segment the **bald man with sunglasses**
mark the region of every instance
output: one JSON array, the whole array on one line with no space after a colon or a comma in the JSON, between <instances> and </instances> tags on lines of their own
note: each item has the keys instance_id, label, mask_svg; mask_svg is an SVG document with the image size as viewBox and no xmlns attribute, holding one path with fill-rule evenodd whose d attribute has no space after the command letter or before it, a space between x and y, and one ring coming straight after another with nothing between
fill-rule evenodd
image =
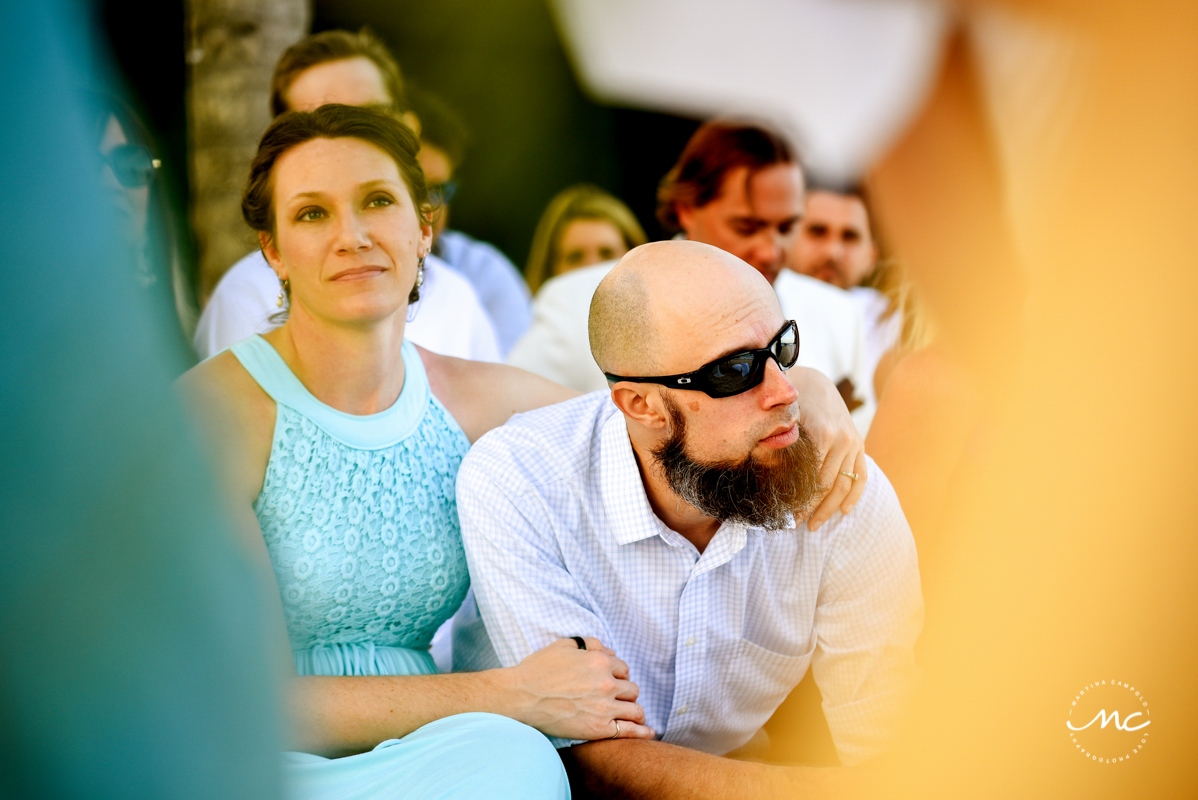
<instances>
[{"instance_id":1,"label":"bald man with sunglasses","mask_svg":"<svg viewBox=\"0 0 1198 800\"><path fill-rule=\"evenodd\" d=\"M805 429L797 392L785 376L802 347L794 321L783 319L776 295L760 273L728 252L696 242L676 241L645 245L630 252L601 283L590 308L590 347L611 388L517 417L482 438L465 458L456 484L463 537L479 607L501 662L508 664L563 636L596 637L627 663L645 712L643 737L591 743L558 742L589 788L637 796L745 796L749 787L795 791L828 777L800 767L769 767L719 757L748 744L811 666L841 764L856 765L880 753L893 732L915 672L913 653L923 611L914 541L890 484L866 456L860 474L844 472L836 479L852 485L852 513L836 513L816 531L803 524L822 495L818 453ZM614 738L638 723L612 718Z\"/></svg>"}]
</instances>

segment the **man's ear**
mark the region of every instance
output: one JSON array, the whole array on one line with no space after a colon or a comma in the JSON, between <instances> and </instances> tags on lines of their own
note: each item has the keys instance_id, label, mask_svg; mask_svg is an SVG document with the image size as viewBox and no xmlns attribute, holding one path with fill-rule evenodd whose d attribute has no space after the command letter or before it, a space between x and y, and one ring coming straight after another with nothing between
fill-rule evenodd
<instances>
[{"instance_id":1,"label":"man's ear","mask_svg":"<svg viewBox=\"0 0 1198 800\"><path fill-rule=\"evenodd\" d=\"M670 422L658 388L652 384L625 382L617 382L612 389L612 400L625 416L646 428L654 430L663 430L669 426Z\"/></svg>"},{"instance_id":2,"label":"man's ear","mask_svg":"<svg viewBox=\"0 0 1198 800\"><path fill-rule=\"evenodd\" d=\"M267 232L259 231L258 236L261 249L265 258L280 280L287 280L286 271L273 239Z\"/></svg>"}]
</instances>

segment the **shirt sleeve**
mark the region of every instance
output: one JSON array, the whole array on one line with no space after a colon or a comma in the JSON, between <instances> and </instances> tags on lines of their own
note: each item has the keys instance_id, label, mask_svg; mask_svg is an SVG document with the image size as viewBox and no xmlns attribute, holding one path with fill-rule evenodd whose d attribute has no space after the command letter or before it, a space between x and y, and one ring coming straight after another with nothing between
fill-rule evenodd
<instances>
[{"instance_id":1,"label":"shirt sleeve","mask_svg":"<svg viewBox=\"0 0 1198 800\"><path fill-rule=\"evenodd\" d=\"M553 494L533 490L531 483L521 487L519 464L497 456L507 450L484 439L465 457L457 479L457 502L464 544L476 602L498 659L504 667L515 665L526 656L562 637L589 636L609 643L613 639L580 585L570 574L555 532L555 520L568 523L569 514L562 515L562 509L551 509ZM580 742L549 737L557 748Z\"/></svg>"},{"instance_id":2,"label":"shirt sleeve","mask_svg":"<svg viewBox=\"0 0 1198 800\"><path fill-rule=\"evenodd\" d=\"M447 313L452 307L453 312L441 320L440 324L463 324L469 326L468 333L467 357L471 360L497 363L501 362L497 336L494 327L473 286L467 278L444 262L435 265L440 271L439 279L448 282L452 279L452 289L453 305L440 307Z\"/></svg>"},{"instance_id":3,"label":"shirt sleeve","mask_svg":"<svg viewBox=\"0 0 1198 800\"><path fill-rule=\"evenodd\" d=\"M891 485L871 460L867 493L849 518L854 524L842 528L830 549L815 615L817 645L812 664L813 674L823 696L823 709L842 764L859 764L886 749L904 713L917 676L913 648L923 624L923 607L915 544Z\"/></svg>"},{"instance_id":4,"label":"shirt sleeve","mask_svg":"<svg viewBox=\"0 0 1198 800\"><path fill-rule=\"evenodd\" d=\"M519 464L496 456L496 449L484 441L468 454L460 469L457 482L458 509L468 564L478 606L501 663L508 667L557 639L576 635L596 637L608 643L612 638L577 581L570 574L555 532L555 514L548 505L554 500L551 494L534 491L531 485L520 491Z\"/></svg>"},{"instance_id":5,"label":"shirt sleeve","mask_svg":"<svg viewBox=\"0 0 1198 800\"><path fill-rule=\"evenodd\" d=\"M499 362L499 352L494 330L477 294L468 279L440 259L430 255L426 263L425 278L418 304L409 308L405 336L425 348L444 355L478 361Z\"/></svg>"},{"instance_id":6,"label":"shirt sleeve","mask_svg":"<svg viewBox=\"0 0 1198 800\"><path fill-rule=\"evenodd\" d=\"M459 231L446 230L441 233L436 247L444 259L470 279L494 328L501 356L505 357L515 343L527 329L531 321L530 292L521 274L503 252L489 243L475 239Z\"/></svg>"}]
</instances>

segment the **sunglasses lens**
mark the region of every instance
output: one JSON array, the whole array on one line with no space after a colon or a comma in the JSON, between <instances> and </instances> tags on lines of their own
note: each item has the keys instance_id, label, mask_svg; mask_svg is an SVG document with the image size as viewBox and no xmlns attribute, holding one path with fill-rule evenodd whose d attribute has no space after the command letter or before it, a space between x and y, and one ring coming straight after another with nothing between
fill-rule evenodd
<instances>
[{"instance_id":1,"label":"sunglasses lens","mask_svg":"<svg viewBox=\"0 0 1198 800\"><path fill-rule=\"evenodd\" d=\"M745 391L760 382L760 375L754 375L760 371L755 369L756 360L752 354L741 354L719 361L711 366L708 379L713 390L719 393L719 396L727 396Z\"/></svg>"},{"instance_id":2,"label":"sunglasses lens","mask_svg":"<svg viewBox=\"0 0 1198 800\"><path fill-rule=\"evenodd\" d=\"M785 369L793 366L797 359L799 351L799 344L796 326L790 324L781 334L774 347L774 352L779 365Z\"/></svg>"}]
</instances>

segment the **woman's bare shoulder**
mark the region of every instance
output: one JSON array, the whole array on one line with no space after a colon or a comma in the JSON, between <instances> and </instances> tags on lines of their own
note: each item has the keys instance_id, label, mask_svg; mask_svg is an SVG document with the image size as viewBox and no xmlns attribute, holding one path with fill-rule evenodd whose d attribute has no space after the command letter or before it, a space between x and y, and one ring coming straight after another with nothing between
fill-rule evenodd
<instances>
[{"instance_id":1,"label":"woman's bare shoulder","mask_svg":"<svg viewBox=\"0 0 1198 800\"><path fill-rule=\"evenodd\" d=\"M183 374L177 381L177 386L186 393L202 394L236 392L240 384L247 380L256 386L252 378L231 351L227 350L201 362Z\"/></svg>"},{"instance_id":2,"label":"woman's bare shoulder","mask_svg":"<svg viewBox=\"0 0 1198 800\"><path fill-rule=\"evenodd\" d=\"M273 430L276 407L274 402L258 384L231 351L225 351L195 366L178 379L177 387L196 412L206 423L220 427L232 426L244 433L261 430Z\"/></svg>"},{"instance_id":3,"label":"woman's bare shoulder","mask_svg":"<svg viewBox=\"0 0 1198 800\"><path fill-rule=\"evenodd\" d=\"M472 443L488 431L506 422L512 415L576 397L578 392L521 369L503 364L471 361L437 354L418 347L433 393L455 419Z\"/></svg>"}]
</instances>

